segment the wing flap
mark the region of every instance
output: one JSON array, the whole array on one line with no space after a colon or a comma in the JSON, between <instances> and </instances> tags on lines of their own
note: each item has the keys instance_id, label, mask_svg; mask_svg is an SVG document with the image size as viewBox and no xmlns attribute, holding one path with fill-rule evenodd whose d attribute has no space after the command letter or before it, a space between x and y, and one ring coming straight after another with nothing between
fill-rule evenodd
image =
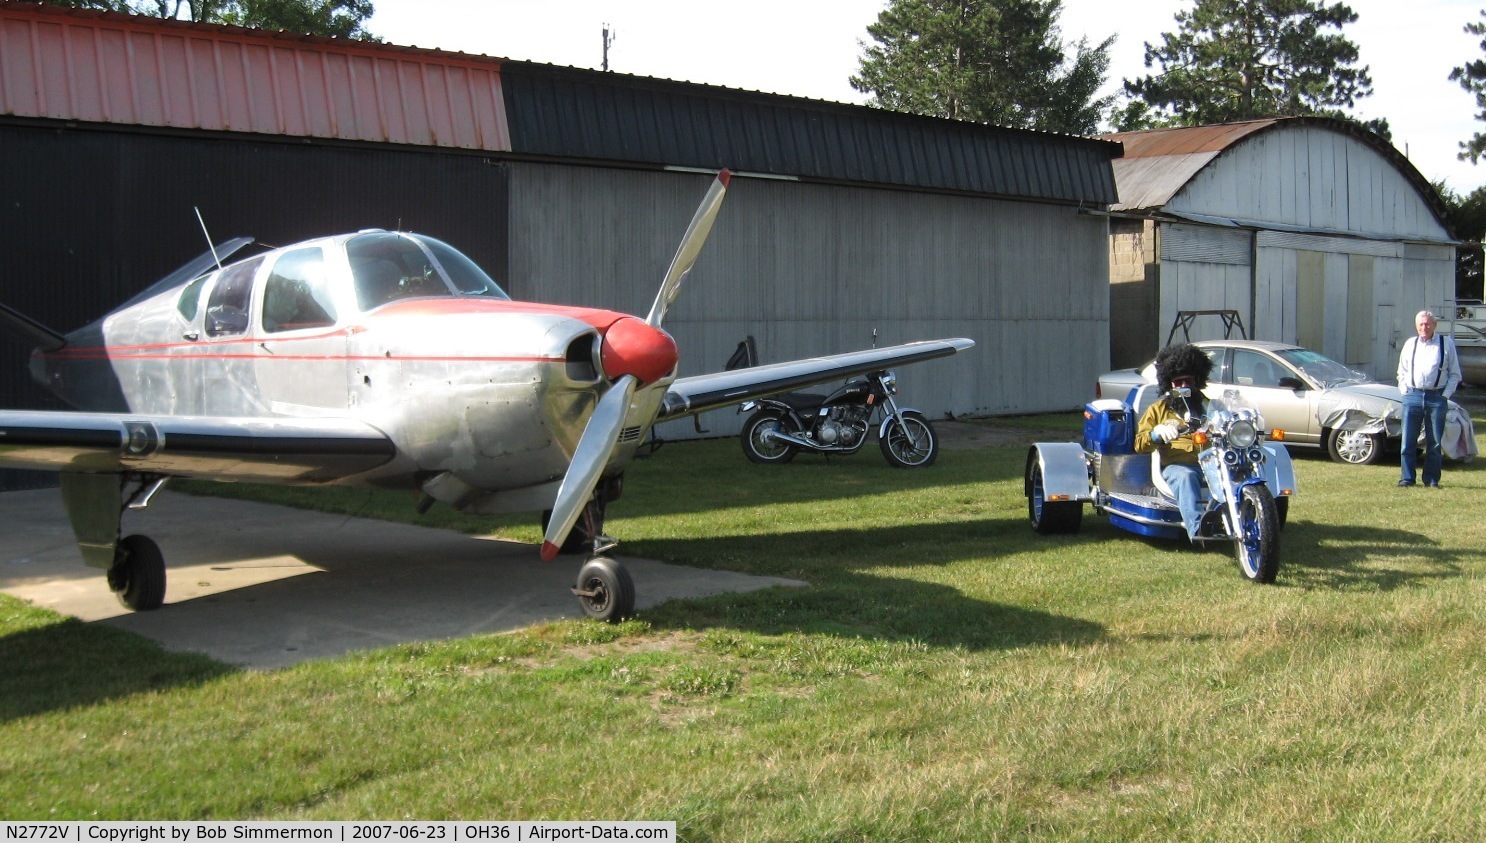
<instances>
[{"instance_id":1,"label":"wing flap","mask_svg":"<svg viewBox=\"0 0 1486 843\"><path fill-rule=\"evenodd\" d=\"M386 435L369 424L349 419L281 419L173 416L37 411L0 411L0 467L100 473L124 472L254 482L305 483L327 482L361 473L387 463L396 456L396 448Z\"/></svg>"},{"instance_id":2,"label":"wing flap","mask_svg":"<svg viewBox=\"0 0 1486 843\"><path fill-rule=\"evenodd\" d=\"M667 392L658 420L666 420L740 403L750 399L789 391L870 371L948 356L973 347L975 342L967 337L916 342L895 346L799 360L677 379Z\"/></svg>"}]
</instances>

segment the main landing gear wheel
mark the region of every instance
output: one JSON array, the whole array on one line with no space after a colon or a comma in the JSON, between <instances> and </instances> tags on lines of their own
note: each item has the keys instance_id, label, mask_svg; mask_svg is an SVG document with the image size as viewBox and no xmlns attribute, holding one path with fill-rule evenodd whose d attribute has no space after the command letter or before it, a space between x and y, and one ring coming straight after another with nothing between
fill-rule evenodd
<instances>
[{"instance_id":1,"label":"main landing gear wheel","mask_svg":"<svg viewBox=\"0 0 1486 843\"><path fill-rule=\"evenodd\" d=\"M594 557L584 564L578 575L573 591L588 616L605 622L616 623L632 615L634 610L635 590L630 574L622 565L606 557Z\"/></svg>"},{"instance_id":2,"label":"main landing gear wheel","mask_svg":"<svg viewBox=\"0 0 1486 843\"><path fill-rule=\"evenodd\" d=\"M110 588L125 607L135 611L152 611L163 605L166 588L166 571L162 553L154 541L144 535L131 535L119 541L115 554L114 563L107 573L107 580Z\"/></svg>"},{"instance_id":3,"label":"main landing gear wheel","mask_svg":"<svg viewBox=\"0 0 1486 843\"><path fill-rule=\"evenodd\" d=\"M1279 526L1276 502L1268 488L1261 484L1244 486L1238 508L1239 521L1235 549L1242 575L1254 583L1272 583L1276 577L1279 565Z\"/></svg>"}]
</instances>

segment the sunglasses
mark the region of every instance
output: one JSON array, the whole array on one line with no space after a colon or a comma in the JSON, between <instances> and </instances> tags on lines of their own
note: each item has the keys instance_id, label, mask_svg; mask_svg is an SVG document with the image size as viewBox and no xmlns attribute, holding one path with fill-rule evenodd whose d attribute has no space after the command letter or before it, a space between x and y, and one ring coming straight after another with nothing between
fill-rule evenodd
<instances>
[{"instance_id":1,"label":"sunglasses","mask_svg":"<svg viewBox=\"0 0 1486 843\"><path fill-rule=\"evenodd\" d=\"M1195 386L1196 381L1194 377L1188 376L1181 376L1172 379L1171 384L1173 387L1184 388L1191 388Z\"/></svg>"}]
</instances>

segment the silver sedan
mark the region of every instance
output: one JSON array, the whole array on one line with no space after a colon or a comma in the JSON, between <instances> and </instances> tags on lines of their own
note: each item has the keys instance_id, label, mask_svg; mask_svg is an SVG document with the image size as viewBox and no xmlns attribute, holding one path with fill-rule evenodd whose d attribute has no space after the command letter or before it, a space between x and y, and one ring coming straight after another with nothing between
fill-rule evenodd
<instances>
[{"instance_id":1,"label":"silver sedan","mask_svg":"<svg viewBox=\"0 0 1486 843\"><path fill-rule=\"evenodd\" d=\"M1227 390L1236 390L1261 411L1268 428L1283 430L1285 445L1325 448L1334 461L1360 465L1377 463L1390 443L1395 451L1401 434L1401 397L1396 386L1371 380L1368 376L1312 350L1286 343L1238 340L1194 342L1211 357L1214 365L1205 394L1209 398L1221 397ZM1125 399L1133 387L1156 382L1153 361L1140 368L1115 370L1099 377L1095 397ZM1453 402L1449 403L1451 424L1465 425L1464 438L1474 442L1469 415ZM1461 455L1446 446L1446 457Z\"/></svg>"}]
</instances>

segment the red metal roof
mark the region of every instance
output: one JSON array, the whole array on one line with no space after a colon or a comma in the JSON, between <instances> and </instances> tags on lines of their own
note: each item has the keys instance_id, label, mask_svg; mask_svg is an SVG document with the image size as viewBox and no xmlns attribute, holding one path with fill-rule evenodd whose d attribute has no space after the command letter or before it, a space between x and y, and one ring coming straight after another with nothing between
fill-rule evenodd
<instances>
[{"instance_id":1,"label":"red metal roof","mask_svg":"<svg viewBox=\"0 0 1486 843\"><path fill-rule=\"evenodd\" d=\"M1101 135L1103 139L1122 143L1124 147L1123 158L1135 158L1220 152L1251 134L1278 123L1279 117L1233 123L1174 129L1162 129Z\"/></svg>"},{"instance_id":2,"label":"red metal roof","mask_svg":"<svg viewBox=\"0 0 1486 843\"><path fill-rule=\"evenodd\" d=\"M77 122L87 127L132 126L154 131L250 133L259 137L388 143L467 150L542 160L575 160L739 171L1040 199L1088 205L1108 205L1117 198L1110 162L1121 147L1104 141L896 113L875 108L443 51L0 0L0 118Z\"/></svg>"},{"instance_id":3,"label":"red metal roof","mask_svg":"<svg viewBox=\"0 0 1486 843\"><path fill-rule=\"evenodd\" d=\"M500 151L510 149L498 59L334 39L0 0L0 115L184 129L196 129Z\"/></svg>"}]
</instances>

